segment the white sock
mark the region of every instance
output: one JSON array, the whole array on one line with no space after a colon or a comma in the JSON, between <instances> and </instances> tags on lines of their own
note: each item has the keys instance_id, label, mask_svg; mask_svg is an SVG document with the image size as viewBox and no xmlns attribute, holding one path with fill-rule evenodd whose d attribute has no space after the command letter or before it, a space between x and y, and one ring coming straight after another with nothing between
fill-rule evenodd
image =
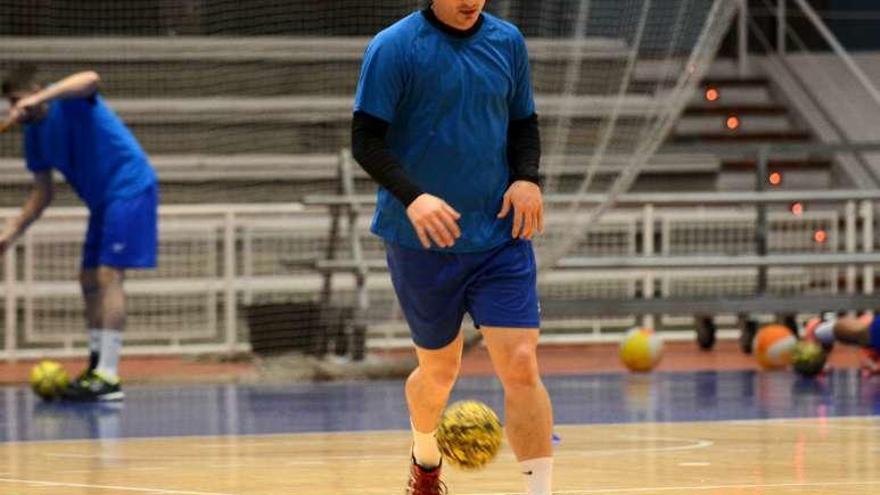
<instances>
[{"instance_id":1,"label":"white sock","mask_svg":"<svg viewBox=\"0 0 880 495\"><path fill-rule=\"evenodd\" d=\"M436 430L426 433L418 432L411 423L414 443L413 444L413 456L417 464L423 468L428 469L434 468L440 465L442 457L435 436Z\"/></svg>"},{"instance_id":2,"label":"white sock","mask_svg":"<svg viewBox=\"0 0 880 495\"><path fill-rule=\"evenodd\" d=\"M98 364L96 370L108 378L113 379L118 378L118 369L119 357L122 345L122 332L118 330L106 329L100 331L100 352Z\"/></svg>"},{"instance_id":3,"label":"white sock","mask_svg":"<svg viewBox=\"0 0 880 495\"><path fill-rule=\"evenodd\" d=\"M833 319L823 321L816 326L814 331L814 335L816 339L820 344L827 345L833 344L835 342L834 329L836 322L836 318L831 318Z\"/></svg>"},{"instance_id":4,"label":"white sock","mask_svg":"<svg viewBox=\"0 0 880 495\"><path fill-rule=\"evenodd\" d=\"M526 479L527 491L527 495L551 495L553 457L543 457L520 462L521 470Z\"/></svg>"}]
</instances>

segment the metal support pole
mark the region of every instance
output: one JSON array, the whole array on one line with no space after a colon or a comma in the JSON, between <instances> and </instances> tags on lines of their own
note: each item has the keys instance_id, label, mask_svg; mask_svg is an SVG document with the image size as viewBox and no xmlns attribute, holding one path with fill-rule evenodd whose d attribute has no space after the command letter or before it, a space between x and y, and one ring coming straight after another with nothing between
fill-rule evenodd
<instances>
[{"instance_id":1,"label":"metal support pole","mask_svg":"<svg viewBox=\"0 0 880 495\"><path fill-rule=\"evenodd\" d=\"M13 360L16 348L17 322L17 294L15 288L16 270L15 255L17 249L13 246L5 252L4 259L4 294L5 328L4 350L10 361Z\"/></svg>"},{"instance_id":2,"label":"metal support pole","mask_svg":"<svg viewBox=\"0 0 880 495\"><path fill-rule=\"evenodd\" d=\"M642 229L643 233L643 255L647 257L655 255L654 236L654 224L655 220L654 213L654 209L652 204L646 204L643 209L643 225ZM643 298L648 299L653 299L655 287L654 280L654 273L651 271L645 273L643 280ZM646 314L643 318L643 326L649 328L655 328L655 315L651 314Z\"/></svg>"},{"instance_id":3,"label":"metal support pole","mask_svg":"<svg viewBox=\"0 0 880 495\"><path fill-rule=\"evenodd\" d=\"M759 257L768 255L768 223L767 204L759 201L756 205L756 216L755 235L756 253ZM765 192L768 172L768 153L767 149L762 147L758 153L756 167L756 192ZM767 287L767 266L759 266L758 270L757 285L756 289L758 294L765 294Z\"/></svg>"},{"instance_id":4,"label":"metal support pole","mask_svg":"<svg viewBox=\"0 0 880 495\"><path fill-rule=\"evenodd\" d=\"M785 55L787 50L786 43L787 19L787 0L778 0L777 9L776 42L778 55Z\"/></svg>"},{"instance_id":5,"label":"metal support pole","mask_svg":"<svg viewBox=\"0 0 880 495\"><path fill-rule=\"evenodd\" d=\"M857 233L856 229L857 213L855 201L847 201L845 205L845 251L848 253L855 253L857 250ZM846 265L845 274L846 294L854 294L856 291L856 276L857 274L855 265Z\"/></svg>"},{"instance_id":6,"label":"metal support pole","mask_svg":"<svg viewBox=\"0 0 880 495\"><path fill-rule=\"evenodd\" d=\"M874 215L873 206L873 202L869 200L863 200L861 204L862 230L863 240L863 252L870 253L874 251L874 235L873 222ZM873 294L874 290L874 265L865 265L863 269L863 294Z\"/></svg>"},{"instance_id":7,"label":"metal support pole","mask_svg":"<svg viewBox=\"0 0 880 495\"><path fill-rule=\"evenodd\" d=\"M237 338L236 332L237 322L237 304L235 286L235 254L236 250L235 229L235 213L231 209L224 215L224 238L223 242L224 254L224 298L225 320L225 344L230 352L234 351Z\"/></svg>"},{"instance_id":8,"label":"metal support pole","mask_svg":"<svg viewBox=\"0 0 880 495\"><path fill-rule=\"evenodd\" d=\"M747 77L749 70L748 52L749 48L748 43L748 19L749 13L748 4L748 0L740 0L740 10L738 18L737 27L738 55L738 61L739 77Z\"/></svg>"}]
</instances>

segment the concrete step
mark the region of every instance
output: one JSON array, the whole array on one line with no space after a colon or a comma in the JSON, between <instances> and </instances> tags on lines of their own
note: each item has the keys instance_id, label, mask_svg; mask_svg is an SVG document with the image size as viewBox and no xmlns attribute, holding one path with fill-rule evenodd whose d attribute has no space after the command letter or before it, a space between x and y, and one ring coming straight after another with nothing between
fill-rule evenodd
<instances>
[{"instance_id":1,"label":"concrete step","mask_svg":"<svg viewBox=\"0 0 880 495\"><path fill-rule=\"evenodd\" d=\"M707 101L705 97L707 86L702 85L697 88L694 96L690 102L690 106L708 106L731 105L771 105L776 103L768 87L746 87L728 86L716 87L718 94L718 100L711 102Z\"/></svg>"},{"instance_id":2,"label":"concrete step","mask_svg":"<svg viewBox=\"0 0 880 495\"><path fill-rule=\"evenodd\" d=\"M784 172L791 171L798 171L810 169L816 169L825 170L829 169L833 166L833 162L828 159L811 158L803 159L771 158L767 164L768 170L775 170ZM753 159L725 159L721 161L721 166L724 171L753 171L757 165L757 160Z\"/></svg>"},{"instance_id":3,"label":"concrete step","mask_svg":"<svg viewBox=\"0 0 880 495\"><path fill-rule=\"evenodd\" d=\"M5 37L0 40L11 60L29 60L41 67L41 78L47 81L57 80L73 72L88 69L97 71L103 76L105 93L117 98L170 97L321 95L353 95L367 41L367 37L337 38L102 38L98 40L86 38L33 38ZM623 41L607 38L589 38L579 43L569 40L533 39L528 41L536 92L552 94L570 90L577 94L600 94L616 92L625 64L619 62L627 53ZM567 88L565 83L573 56L580 60L574 86Z\"/></svg>"},{"instance_id":4,"label":"concrete step","mask_svg":"<svg viewBox=\"0 0 880 495\"><path fill-rule=\"evenodd\" d=\"M766 131L762 132L739 132L727 133L711 132L697 133L682 135L677 135L672 138L672 143L686 145L705 143L721 144L734 143L744 143L805 142L810 141L812 137L810 133L806 131Z\"/></svg>"},{"instance_id":5,"label":"concrete step","mask_svg":"<svg viewBox=\"0 0 880 495\"><path fill-rule=\"evenodd\" d=\"M155 155L150 158L158 173L163 201L170 204L212 203L223 197L233 202L282 202L299 201L307 194L336 194L339 189L336 154L247 154L243 155ZM638 191L690 191L711 189L722 166L716 157L705 154L661 154L653 156L632 188ZM18 207L29 191L32 178L20 158L0 159L0 207ZM544 156L544 173L559 176L558 186L561 191L573 191L583 178L591 157L586 155ZM601 191L618 175L627 162L628 156L607 156L596 172L594 190ZM55 205L78 205L78 200L56 173L57 191ZM375 185L360 168L355 167L355 184L358 192L369 193L375 191Z\"/></svg>"},{"instance_id":6,"label":"concrete step","mask_svg":"<svg viewBox=\"0 0 880 495\"><path fill-rule=\"evenodd\" d=\"M787 107L778 104L770 103L755 103L751 102L731 103L726 101L722 104L698 104L687 107L683 113L684 116L711 115L721 115L725 117L732 115L740 116L747 118L752 115L771 116L787 115L788 111Z\"/></svg>"},{"instance_id":7,"label":"concrete step","mask_svg":"<svg viewBox=\"0 0 880 495\"><path fill-rule=\"evenodd\" d=\"M199 98L133 99L110 99L109 103L133 131L149 154L317 154L336 153L350 144L351 97L315 97L299 96L282 98ZM557 122L562 118L567 128L565 153L585 153L598 143L600 122L617 109L619 117L612 145L631 149L637 141L645 110L656 105L655 98L644 96L628 96L619 103L615 97L599 96L568 98L540 95L536 99L542 122L543 136L548 147L556 140ZM0 135L0 157L13 157L21 154L20 128Z\"/></svg>"},{"instance_id":8,"label":"concrete step","mask_svg":"<svg viewBox=\"0 0 880 495\"><path fill-rule=\"evenodd\" d=\"M710 132L714 132L734 135L741 134L767 132L787 132L796 130L796 126L786 114L779 114L739 115L740 123L739 129L732 131L728 130L726 126L727 114L714 115L690 114L683 116L676 125L675 132L676 136L685 137L694 134L703 135Z\"/></svg>"}]
</instances>

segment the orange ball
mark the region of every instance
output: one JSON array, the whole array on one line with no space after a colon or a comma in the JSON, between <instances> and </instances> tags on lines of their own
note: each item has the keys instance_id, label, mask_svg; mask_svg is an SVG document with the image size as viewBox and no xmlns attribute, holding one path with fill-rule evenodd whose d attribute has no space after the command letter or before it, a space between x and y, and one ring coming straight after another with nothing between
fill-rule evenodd
<instances>
[{"instance_id":1,"label":"orange ball","mask_svg":"<svg viewBox=\"0 0 880 495\"><path fill-rule=\"evenodd\" d=\"M788 327L778 324L770 324L762 327L756 335L753 344L753 350L758 361L761 367L767 370L784 368L791 363L792 352L797 342L796 337Z\"/></svg>"}]
</instances>

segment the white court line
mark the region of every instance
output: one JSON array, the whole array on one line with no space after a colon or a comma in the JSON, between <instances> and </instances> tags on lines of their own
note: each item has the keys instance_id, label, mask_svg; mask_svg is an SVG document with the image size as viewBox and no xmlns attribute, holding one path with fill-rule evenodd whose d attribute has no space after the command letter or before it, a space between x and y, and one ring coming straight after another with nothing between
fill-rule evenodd
<instances>
[{"instance_id":1,"label":"white court line","mask_svg":"<svg viewBox=\"0 0 880 495\"><path fill-rule=\"evenodd\" d=\"M385 430L373 429L373 430L289 432L240 434L232 432L225 434L191 435L180 435L141 437L123 437L108 439L69 439L0 441L0 448L9 445L32 444L62 444L95 443L99 442L112 443L124 441L144 441L149 442L199 439L204 440L212 439L217 440L216 444L205 443L199 447L212 448L229 447L229 443L239 440L260 439L268 439L280 437L339 436L356 435L412 434L410 429L393 429ZM819 420L824 418L818 418L812 417L760 418L711 421L713 420L674 422L622 422L600 423L567 423L555 425L561 429L573 428L621 426L629 425L634 426L680 426L692 424L720 424L743 425L761 423ZM829 421L871 419L869 420L878 421L878 416L857 415L853 416L839 416L827 417Z\"/></svg>"},{"instance_id":2,"label":"white court line","mask_svg":"<svg viewBox=\"0 0 880 495\"><path fill-rule=\"evenodd\" d=\"M710 485L653 487L649 488L620 488L588 490L554 490L553 494L581 495L608 494L620 493L624 494L633 493L646 493L693 490L697 491L731 489L749 489L803 487L803 488L818 487L880 485L880 480L867 480L863 481L837 481L817 482L752 484L748 483L738 484ZM522 492L500 492L488 493L482 492L478 493L461 494L465 495L527 495Z\"/></svg>"},{"instance_id":3,"label":"white court line","mask_svg":"<svg viewBox=\"0 0 880 495\"><path fill-rule=\"evenodd\" d=\"M609 456L633 453L646 453L669 452L703 449L716 445L713 441L695 438L624 435L618 435L617 438L633 441L643 442L647 440L651 441L672 442L684 443L686 445L677 445L646 448L638 446L627 448L622 448L599 450L574 450L560 449L555 452L555 457L560 458ZM310 457L300 456L279 463L286 466L335 464L342 462L355 462L359 463L380 462L399 463L403 459L400 454L378 454L362 455L355 454L349 455L314 456ZM116 456L115 460L168 462L171 461L193 461L193 456ZM103 459L107 456L99 453L91 454L56 453L50 452L42 455L52 458ZM242 461L249 461L262 464L266 462L266 456L237 456L235 466L242 466ZM220 462L208 467L216 467L229 468L228 464ZM513 458L513 454L506 454L502 456ZM220 461L226 458L222 455Z\"/></svg>"},{"instance_id":4,"label":"white court line","mask_svg":"<svg viewBox=\"0 0 880 495\"><path fill-rule=\"evenodd\" d=\"M857 431L880 431L880 422L876 425L845 425L818 421L814 423L810 422L805 425L814 426L826 429ZM801 427L805 426L804 423L790 422L780 422L774 424L774 426L793 427Z\"/></svg>"},{"instance_id":5,"label":"white court line","mask_svg":"<svg viewBox=\"0 0 880 495\"><path fill-rule=\"evenodd\" d=\"M857 415L855 416L838 416L816 417L817 416L806 417L759 418L714 421L675 422L671 423L630 423L633 424L655 424L674 425L681 424L714 423L736 425L754 425L762 423L811 423L821 421L844 423L866 420L875 421L880 421L880 417L873 415Z\"/></svg>"},{"instance_id":6,"label":"white court line","mask_svg":"<svg viewBox=\"0 0 880 495\"><path fill-rule=\"evenodd\" d=\"M143 493L155 494L178 495L235 495L235 494L211 492L202 492L155 488L132 487L107 485L83 484L22 479L4 478L0 478L0 483L4 483L22 485L33 485L51 487L84 488L100 490L106 490Z\"/></svg>"}]
</instances>

